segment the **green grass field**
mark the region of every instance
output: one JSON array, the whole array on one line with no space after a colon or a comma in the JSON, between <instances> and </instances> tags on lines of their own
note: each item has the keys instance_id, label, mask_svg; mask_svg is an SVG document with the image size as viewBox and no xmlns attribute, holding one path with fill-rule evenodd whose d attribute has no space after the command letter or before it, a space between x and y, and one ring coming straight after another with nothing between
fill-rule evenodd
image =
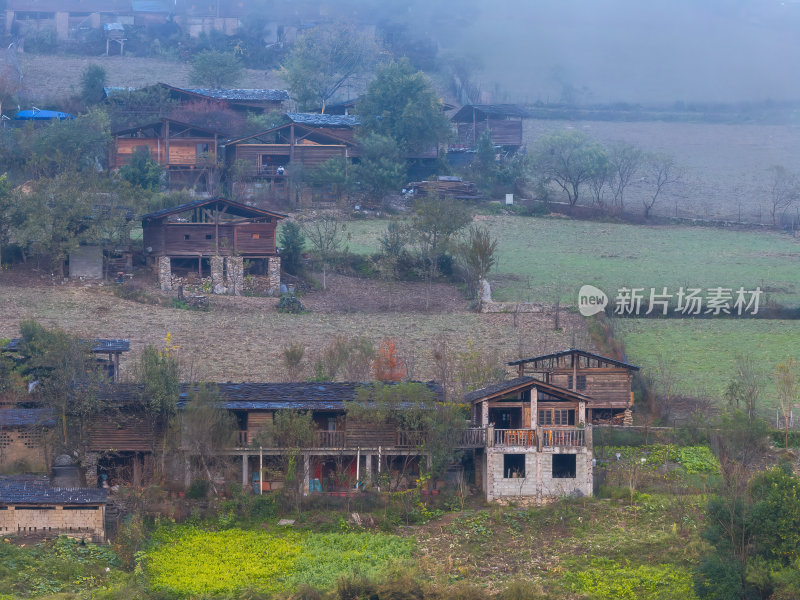
<instances>
[{"instance_id":1,"label":"green grass field","mask_svg":"<svg viewBox=\"0 0 800 600\"><path fill-rule=\"evenodd\" d=\"M509 216L479 216L480 221L498 240L498 265L491 275L493 298L503 301L515 300L553 302L559 295L567 305L576 305L578 288L589 283L602 289L612 298L620 287L664 288L673 293L680 287L722 287L753 289L759 285L765 293L761 303L775 302L788 306L800 306L800 245L794 238L780 233L736 231L702 227L644 226L553 218L533 218ZM778 363L790 357L800 358L800 321L682 319L660 320L618 320L617 334L625 343L629 361L642 366L646 373L658 378L658 366L665 360L678 379L677 388L682 393L699 393L720 397L733 374L737 355L750 355L764 374L764 404L774 406L776 389L771 375ZM377 250L379 234L386 228L386 221L365 221L349 224L351 250L364 253Z\"/></svg>"},{"instance_id":2,"label":"green grass field","mask_svg":"<svg viewBox=\"0 0 800 600\"><path fill-rule=\"evenodd\" d=\"M737 231L700 227L646 226L552 218L537 218L510 216L480 216L479 224L487 227L498 241L498 261L492 276L494 298L501 301L546 301L558 293L566 302L574 304L581 284L592 284L602 289L610 296L623 286L676 290L680 287L724 287L752 289L759 285L765 292L765 300L793 306L800 305L800 244L792 237L778 233ZM348 224L350 251L364 253L377 251L379 237L386 226L386 220L356 221Z\"/></svg>"},{"instance_id":3,"label":"green grass field","mask_svg":"<svg viewBox=\"0 0 800 600\"><path fill-rule=\"evenodd\" d=\"M660 363L664 363L677 379L676 388L680 393L709 395L720 398L734 374L737 356L748 355L758 367L764 378L762 401L765 408L776 405L776 390L773 373L777 364L791 357L800 357L800 322L777 320L642 320L626 319L616 321L616 332L625 342L628 359L658 379Z\"/></svg>"}]
</instances>

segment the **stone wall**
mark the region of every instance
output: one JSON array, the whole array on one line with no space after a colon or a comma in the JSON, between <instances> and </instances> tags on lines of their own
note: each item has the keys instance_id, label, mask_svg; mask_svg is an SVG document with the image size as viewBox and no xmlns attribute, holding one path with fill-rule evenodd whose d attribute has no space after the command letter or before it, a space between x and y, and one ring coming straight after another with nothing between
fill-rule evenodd
<instances>
[{"instance_id":1,"label":"stone wall","mask_svg":"<svg viewBox=\"0 0 800 600\"><path fill-rule=\"evenodd\" d=\"M168 256L159 256L157 260L157 267L159 286L162 291L170 291L173 287L172 283L171 260Z\"/></svg>"},{"instance_id":2,"label":"stone wall","mask_svg":"<svg viewBox=\"0 0 800 600\"><path fill-rule=\"evenodd\" d=\"M225 257L225 264L226 286L228 289L228 293L238 296L242 294L244 279L244 273L243 258L239 256L237 257Z\"/></svg>"},{"instance_id":3,"label":"stone wall","mask_svg":"<svg viewBox=\"0 0 800 600\"><path fill-rule=\"evenodd\" d=\"M481 302L480 307L480 312L485 313L540 313L545 312L545 308L544 304L532 303L493 302Z\"/></svg>"},{"instance_id":4,"label":"stone wall","mask_svg":"<svg viewBox=\"0 0 800 600\"><path fill-rule=\"evenodd\" d=\"M225 294L227 290L224 284L224 261L222 256L215 256L210 257L211 288L214 294Z\"/></svg>"},{"instance_id":5,"label":"stone wall","mask_svg":"<svg viewBox=\"0 0 800 600\"><path fill-rule=\"evenodd\" d=\"M28 535L51 535L66 534L101 541L105 540L104 517L104 505L94 507L51 505L8 505L0 508L0 535L5 536Z\"/></svg>"},{"instance_id":6,"label":"stone wall","mask_svg":"<svg viewBox=\"0 0 800 600\"><path fill-rule=\"evenodd\" d=\"M281 273L281 261L280 257L270 257L268 260L268 277L269 281L268 286L268 293L271 295L277 295L280 293Z\"/></svg>"}]
</instances>

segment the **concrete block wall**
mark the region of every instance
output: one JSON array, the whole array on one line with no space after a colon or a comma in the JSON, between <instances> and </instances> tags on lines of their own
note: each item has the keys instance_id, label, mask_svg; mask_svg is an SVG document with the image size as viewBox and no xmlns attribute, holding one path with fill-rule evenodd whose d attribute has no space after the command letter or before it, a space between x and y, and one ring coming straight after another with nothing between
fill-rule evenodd
<instances>
[{"instance_id":1,"label":"concrete block wall","mask_svg":"<svg viewBox=\"0 0 800 600\"><path fill-rule=\"evenodd\" d=\"M487 448L486 487L486 500L534 498L539 504L549 499L577 493L587 496L592 496L593 483L592 452L586 448L562 448L560 452L539 452L535 449L524 447ZM574 454L576 458L576 478L552 478L553 454ZM504 458L505 454L523 454L525 458L525 478L508 478L504 476Z\"/></svg>"},{"instance_id":2,"label":"concrete block wall","mask_svg":"<svg viewBox=\"0 0 800 600\"><path fill-rule=\"evenodd\" d=\"M20 460L25 461L32 470L43 470L45 465L45 455L41 432L36 430L30 430L23 428L12 428L0 430L0 466L12 465L16 461Z\"/></svg>"},{"instance_id":3,"label":"concrete block wall","mask_svg":"<svg viewBox=\"0 0 800 600\"><path fill-rule=\"evenodd\" d=\"M1 507L0 514L0 535L9 536L37 534L50 535L66 534L77 535L84 534L95 539L104 540L104 506L98 506L94 508L74 508L57 505L38 505L34 508L17 505Z\"/></svg>"}]
</instances>

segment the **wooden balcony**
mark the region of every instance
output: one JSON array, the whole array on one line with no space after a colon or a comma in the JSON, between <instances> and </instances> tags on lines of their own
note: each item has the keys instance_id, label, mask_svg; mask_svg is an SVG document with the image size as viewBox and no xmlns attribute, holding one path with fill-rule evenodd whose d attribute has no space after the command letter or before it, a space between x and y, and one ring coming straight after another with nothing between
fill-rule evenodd
<instances>
[{"instance_id":1,"label":"wooden balcony","mask_svg":"<svg viewBox=\"0 0 800 600\"><path fill-rule=\"evenodd\" d=\"M536 446L536 431L532 429L494 429L494 446L502 446L531 447Z\"/></svg>"},{"instance_id":2,"label":"wooden balcony","mask_svg":"<svg viewBox=\"0 0 800 600\"><path fill-rule=\"evenodd\" d=\"M314 431L313 448L341 448L345 447L346 437L346 432L343 430L328 431L326 430Z\"/></svg>"},{"instance_id":3,"label":"wooden balcony","mask_svg":"<svg viewBox=\"0 0 800 600\"><path fill-rule=\"evenodd\" d=\"M487 428L477 427L479 428L471 428L465 429L462 433L461 442L458 447L463 448L482 448L486 446L487 438Z\"/></svg>"},{"instance_id":4,"label":"wooden balcony","mask_svg":"<svg viewBox=\"0 0 800 600\"><path fill-rule=\"evenodd\" d=\"M551 429L541 429L540 434L543 447L581 447L585 446L585 430L576 428L553 428Z\"/></svg>"}]
</instances>

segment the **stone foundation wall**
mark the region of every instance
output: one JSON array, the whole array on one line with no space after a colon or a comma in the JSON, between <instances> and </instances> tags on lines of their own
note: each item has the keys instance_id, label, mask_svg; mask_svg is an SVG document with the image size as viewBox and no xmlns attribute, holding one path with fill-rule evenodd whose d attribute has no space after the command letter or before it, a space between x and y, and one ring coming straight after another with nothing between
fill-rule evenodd
<instances>
[{"instance_id":1,"label":"stone foundation wall","mask_svg":"<svg viewBox=\"0 0 800 600\"><path fill-rule=\"evenodd\" d=\"M49 535L67 534L96 539L104 541L104 506L75 508L58 505L38 505L30 507L11 505L0 511L0 535L9 536L38 534Z\"/></svg>"},{"instance_id":2,"label":"stone foundation wall","mask_svg":"<svg viewBox=\"0 0 800 600\"><path fill-rule=\"evenodd\" d=\"M270 295L277 295L280 293L281 273L281 261L280 257L270 257L268 260L268 274L269 284L268 291Z\"/></svg>"},{"instance_id":3,"label":"stone foundation wall","mask_svg":"<svg viewBox=\"0 0 800 600\"><path fill-rule=\"evenodd\" d=\"M168 256L159 256L157 260L157 267L159 286L162 291L169 291L173 288L172 283L171 260Z\"/></svg>"},{"instance_id":4,"label":"stone foundation wall","mask_svg":"<svg viewBox=\"0 0 800 600\"><path fill-rule=\"evenodd\" d=\"M224 261L222 256L211 256L209 262L210 262L211 288L214 294L223 294L227 291L225 286L224 277Z\"/></svg>"},{"instance_id":5,"label":"stone foundation wall","mask_svg":"<svg viewBox=\"0 0 800 600\"><path fill-rule=\"evenodd\" d=\"M226 286L228 289L228 293L238 296L242 294L244 279L244 273L243 258L239 256L237 257L226 257L225 262Z\"/></svg>"}]
</instances>

